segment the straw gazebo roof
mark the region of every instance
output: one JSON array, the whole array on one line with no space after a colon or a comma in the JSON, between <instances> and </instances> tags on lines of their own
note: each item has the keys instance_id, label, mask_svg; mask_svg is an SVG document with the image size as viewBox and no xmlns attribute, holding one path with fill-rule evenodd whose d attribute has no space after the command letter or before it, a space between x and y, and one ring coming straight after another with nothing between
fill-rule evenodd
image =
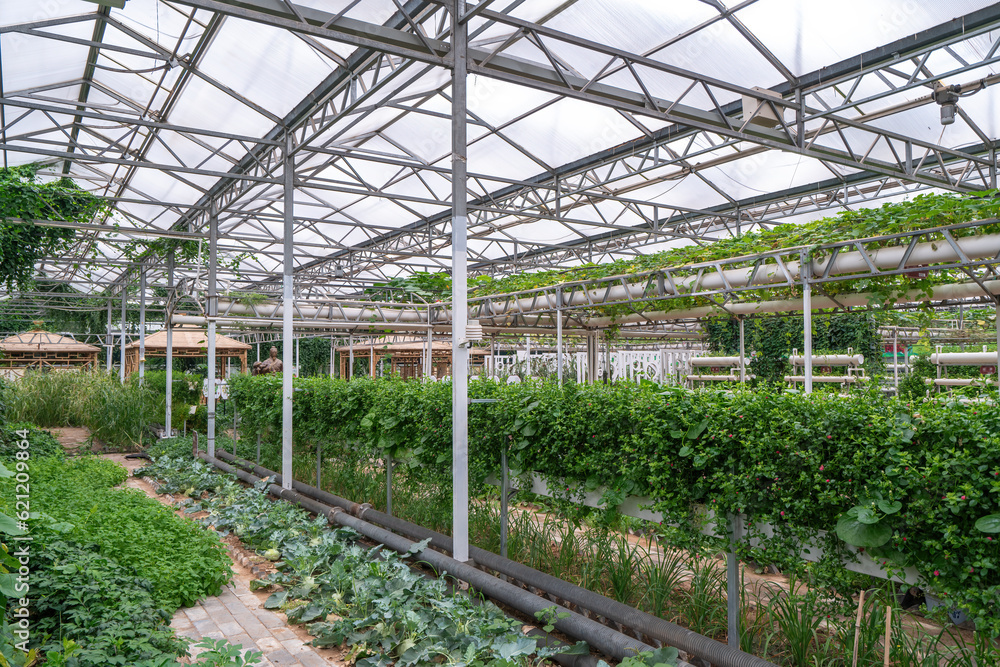
<instances>
[{"instance_id":1,"label":"straw gazebo roof","mask_svg":"<svg viewBox=\"0 0 1000 667\"><path fill-rule=\"evenodd\" d=\"M70 337L43 331L31 331L11 336L0 341L0 352L11 353L56 352L97 353L100 348L77 341Z\"/></svg>"},{"instance_id":2,"label":"straw gazebo roof","mask_svg":"<svg viewBox=\"0 0 1000 667\"><path fill-rule=\"evenodd\" d=\"M183 350L205 350L207 346L207 334L204 329L181 327L175 327L172 333L172 347L174 351ZM216 352L226 351L247 350L251 349L251 345L233 339L216 333ZM147 353L160 349L166 350L167 339L166 330L162 330L145 337L145 348ZM135 341L126 346L126 350L139 349L139 342Z\"/></svg>"}]
</instances>

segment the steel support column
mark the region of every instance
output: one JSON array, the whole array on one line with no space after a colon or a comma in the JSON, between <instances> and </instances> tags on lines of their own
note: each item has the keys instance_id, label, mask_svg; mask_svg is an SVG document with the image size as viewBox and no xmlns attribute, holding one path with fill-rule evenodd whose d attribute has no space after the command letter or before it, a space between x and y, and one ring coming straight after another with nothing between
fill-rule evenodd
<instances>
[{"instance_id":1,"label":"steel support column","mask_svg":"<svg viewBox=\"0 0 1000 667\"><path fill-rule=\"evenodd\" d=\"M465 346L468 313L467 288L467 96L467 24L461 21L466 9L465 0L454 0L452 11L452 50L454 61L452 85L452 264L453 301L452 355L453 431L453 557L460 562L469 561L468 416L468 350Z\"/></svg>"},{"instance_id":2,"label":"steel support column","mask_svg":"<svg viewBox=\"0 0 1000 667\"><path fill-rule=\"evenodd\" d=\"M145 346L146 302L146 271L144 267L140 274L140 313L139 336L139 360L138 364L139 380L140 384L144 384L145 358Z\"/></svg>"},{"instance_id":3,"label":"steel support column","mask_svg":"<svg viewBox=\"0 0 1000 667\"><path fill-rule=\"evenodd\" d=\"M207 447L209 456L215 456L216 424L216 318L218 314L217 269L218 212L215 201L210 204L209 219L209 264L208 271L207 346L208 363L207 378Z\"/></svg>"},{"instance_id":4,"label":"steel support column","mask_svg":"<svg viewBox=\"0 0 1000 667\"><path fill-rule=\"evenodd\" d=\"M809 265L809 256L803 252L801 256L801 267L803 295L802 299L803 327L804 381L804 390L806 394L811 394L813 386L812 343L812 310L811 289Z\"/></svg>"},{"instance_id":5,"label":"steel support column","mask_svg":"<svg viewBox=\"0 0 1000 667\"><path fill-rule=\"evenodd\" d=\"M746 383L746 368L745 345L745 323L743 315L738 317L739 337L740 372L740 383Z\"/></svg>"},{"instance_id":6,"label":"steel support column","mask_svg":"<svg viewBox=\"0 0 1000 667\"><path fill-rule=\"evenodd\" d=\"M121 314L120 347L120 367L119 372L120 380L124 385L125 379L126 353L125 349L126 343L126 315L127 293L127 287L124 281L121 287L122 291Z\"/></svg>"},{"instance_id":7,"label":"steel support column","mask_svg":"<svg viewBox=\"0 0 1000 667\"><path fill-rule=\"evenodd\" d=\"M114 341L112 333L112 304L111 299L108 299L107 305L108 317L107 323L106 350L106 364L107 372L110 373L113 366L113 343Z\"/></svg>"},{"instance_id":8,"label":"steel support column","mask_svg":"<svg viewBox=\"0 0 1000 667\"><path fill-rule=\"evenodd\" d=\"M560 386L563 384L563 338L562 293L561 289L556 289L556 336L557 380Z\"/></svg>"},{"instance_id":9,"label":"steel support column","mask_svg":"<svg viewBox=\"0 0 1000 667\"><path fill-rule=\"evenodd\" d=\"M170 249L167 256L167 305L165 309L166 351L165 367L166 371L165 396L165 429L167 438L172 436L172 394L173 352L172 348L173 328L172 321L173 302L174 268L175 257L174 250Z\"/></svg>"},{"instance_id":10,"label":"steel support column","mask_svg":"<svg viewBox=\"0 0 1000 667\"><path fill-rule=\"evenodd\" d=\"M293 288L293 275L294 263L293 246L294 218L294 157L292 153L293 141L292 133L288 133L285 138L285 149L283 155L283 177L284 183L283 214L284 218L283 239L283 290L282 339L283 343L282 414L282 487L290 490L294 481L292 456L293 436L292 411L293 380L292 368L294 361L293 322L294 301Z\"/></svg>"}]
</instances>

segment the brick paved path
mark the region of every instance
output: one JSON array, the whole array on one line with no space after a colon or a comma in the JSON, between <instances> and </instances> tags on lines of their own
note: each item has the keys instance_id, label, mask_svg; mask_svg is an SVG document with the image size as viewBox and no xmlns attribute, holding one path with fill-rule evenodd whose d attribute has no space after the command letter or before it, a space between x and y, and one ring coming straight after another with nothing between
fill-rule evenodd
<instances>
[{"instance_id":1,"label":"brick paved path","mask_svg":"<svg viewBox=\"0 0 1000 667\"><path fill-rule=\"evenodd\" d=\"M189 637L197 641L205 637L228 640L233 645L240 645L243 649L258 650L263 653L262 667L332 667L338 664L332 660L324 658L312 647L304 644L288 626L284 617L271 611L264 609L258 597L237 580L225 587L220 596L205 599L195 606L179 610L172 619L171 625L179 635ZM192 647L192 656L198 649Z\"/></svg>"}]
</instances>

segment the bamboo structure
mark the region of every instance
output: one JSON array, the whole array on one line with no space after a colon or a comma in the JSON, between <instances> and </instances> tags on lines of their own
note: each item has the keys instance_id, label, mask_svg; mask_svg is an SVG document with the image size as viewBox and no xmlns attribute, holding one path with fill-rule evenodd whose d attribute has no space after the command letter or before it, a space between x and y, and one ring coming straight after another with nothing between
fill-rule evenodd
<instances>
[{"instance_id":1,"label":"bamboo structure","mask_svg":"<svg viewBox=\"0 0 1000 667\"><path fill-rule=\"evenodd\" d=\"M184 327L175 327L172 333L172 358L207 358L207 335L204 329ZM232 358L239 360L241 373L247 373L247 352L251 349L250 345L219 334L217 334L215 340L216 357L221 359ZM165 329L145 338L145 357L167 357L167 333ZM135 342L125 346L125 376L127 377L139 370L140 358L139 344ZM223 374L226 363L218 363L216 369Z\"/></svg>"},{"instance_id":2,"label":"bamboo structure","mask_svg":"<svg viewBox=\"0 0 1000 667\"><path fill-rule=\"evenodd\" d=\"M371 376L384 360L391 364L391 374L405 378L418 378L430 375L440 379L452 375L452 347L449 341L436 341L432 343L432 352L429 372L424 371L427 364L427 340L415 340L411 342L393 343L373 342L356 343L353 347L353 359L358 360L364 359L366 368ZM349 360L352 350L352 345L336 347L339 357L340 377L349 377ZM469 348L470 363L473 368L482 367L488 351L484 349Z\"/></svg>"},{"instance_id":3,"label":"bamboo structure","mask_svg":"<svg viewBox=\"0 0 1000 667\"><path fill-rule=\"evenodd\" d=\"M0 375L6 379L22 377L28 369L45 370L90 370L96 367L99 348L79 342L70 337L43 331L31 331L7 337L0 342Z\"/></svg>"}]
</instances>

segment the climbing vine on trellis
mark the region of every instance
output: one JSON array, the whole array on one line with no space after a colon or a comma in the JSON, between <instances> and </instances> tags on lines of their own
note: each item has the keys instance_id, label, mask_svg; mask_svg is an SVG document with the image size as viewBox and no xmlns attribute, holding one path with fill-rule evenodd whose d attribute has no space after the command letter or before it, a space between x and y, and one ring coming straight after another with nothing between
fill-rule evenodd
<instances>
[{"instance_id":1,"label":"climbing vine on trellis","mask_svg":"<svg viewBox=\"0 0 1000 667\"><path fill-rule=\"evenodd\" d=\"M25 165L0 169L0 283L10 291L27 289L33 282L35 265L42 258L60 253L69 248L76 234L74 229L41 226L30 222L42 220L88 223L111 209L108 202L83 190L67 177L42 183L37 179L38 165Z\"/></svg>"},{"instance_id":2,"label":"climbing vine on trellis","mask_svg":"<svg viewBox=\"0 0 1000 667\"><path fill-rule=\"evenodd\" d=\"M788 357L794 349L803 350L804 325L802 316L780 316L775 315L748 319L745 323L745 345L747 354L756 353L750 364L750 370L759 380L779 382L789 370ZM845 353L849 347L856 353L864 354L869 372L878 372L882 369L881 342L878 331L879 322L871 314L851 312L827 315L815 315L813 319L813 348L815 354L830 353ZM739 332L737 319L719 317L704 322L711 352L729 355L739 354Z\"/></svg>"}]
</instances>

